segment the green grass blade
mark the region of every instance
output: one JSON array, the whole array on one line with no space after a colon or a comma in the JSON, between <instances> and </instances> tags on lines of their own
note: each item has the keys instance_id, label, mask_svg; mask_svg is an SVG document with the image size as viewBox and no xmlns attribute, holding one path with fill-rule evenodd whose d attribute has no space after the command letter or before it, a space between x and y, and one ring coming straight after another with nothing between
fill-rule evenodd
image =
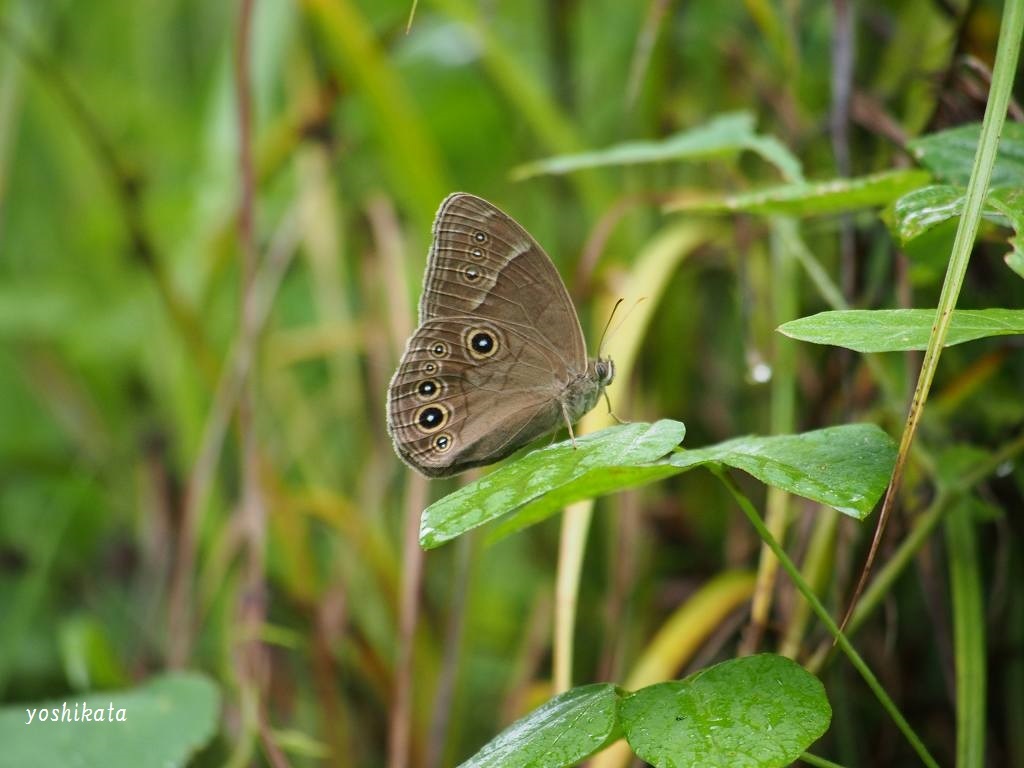
<instances>
[{"instance_id":1,"label":"green grass blade","mask_svg":"<svg viewBox=\"0 0 1024 768\"><path fill-rule=\"evenodd\" d=\"M952 599L956 680L956 736L957 768L984 768L986 724L986 671L985 618L982 581L972 509L967 497L963 497L950 511L945 520L946 543L948 552Z\"/></svg>"}]
</instances>

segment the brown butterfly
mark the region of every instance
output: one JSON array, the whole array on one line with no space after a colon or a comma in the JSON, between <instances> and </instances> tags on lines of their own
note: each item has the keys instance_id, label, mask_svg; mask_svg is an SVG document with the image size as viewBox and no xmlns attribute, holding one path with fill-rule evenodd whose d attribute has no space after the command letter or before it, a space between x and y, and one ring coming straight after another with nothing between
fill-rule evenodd
<instances>
[{"instance_id":1,"label":"brown butterfly","mask_svg":"<svg viewBox=\"0 0 1024 768\"><path fill-rule=\"evenodd\" d=\"M572 424L595 405L605 387L613 381L614 369L611 359L588 359L579 318L557 270L542 248L516 221L485 200L463 192L447 196L436 215L419 310L419 326L410 339L388 389L387 423L398 456L427 476L448 476L502 459L533 440L566 424L572 436Z\"/></svg>"}]
</instances>

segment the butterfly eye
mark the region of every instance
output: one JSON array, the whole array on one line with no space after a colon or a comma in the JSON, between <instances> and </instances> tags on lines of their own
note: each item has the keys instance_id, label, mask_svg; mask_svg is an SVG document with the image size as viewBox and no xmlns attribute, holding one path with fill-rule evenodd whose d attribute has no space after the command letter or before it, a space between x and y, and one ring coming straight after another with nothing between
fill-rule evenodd
<instances>
[{"instance_id":1,"label":"butterfly eye","mask_svg":"<svg viewBox=\"0 0 1024 768\"><path fill-rule=\"evenodd\" d=\"M443 342L437 342L433 344L430 351L432 355L439 358L448 355L448 349L447 345Z\"/></svg>"},{"instance_id":2,"label":"butterfly eye","mask_svg":"<svg viewBox=\"0 0 1024 768\"><path fill-rule=\"evenodd\" d=\"M466 281L474 282L481 277L481 273L476 267L470 267L465 270L464 274Z\"/></svg>"},{"instance_id":3,"label":"butterfly eye","mask_svg":"<svg viewBox=\"0 0 1024 768\"><path fill-rule=\"evenodd\" d=\"M450 434L446 433L439 434L433 440L433 446L435 450L441 453L447 452L451 447L453 443L453 440Z\"/></svg>"},{"instance_id":4,"label":"butterfly eye","mask_svg":"<svg viewBox=\"0 0 1024 768\"><path fill-rule=\"evenodd\" d=\"M473 239L478 243L483 243L487 241L487 236L484 232L480 231L473 232Z\"/></svg>"},{"instance_id":5,"label":"butterfly eye","mask_svg":"<svg viewBox=\"0 0 1024 768\"><path fill-rule=\"evenodd\" d=\"M417 386L417 392L421 399L426 400L431 400L440 391L440 385L436 380L428 379L420 382Z\"/></svg>"},{"instance_id":6,"label":"butterfly eye","mask_svg":"<svg viewBox=\"0 0 1024 768\"><path fill-rule=\"evenodd\" d=\"M480 329L474 329L467 334L469 351L474 358L479 359L484 359L493 356L496 352L498 348L498 344L494 334L488 330Z\"/></svg>"},{"instance_id":7,"label":"butterfly eye","mask_svg":"<svg viewBox=\"0 0 1024 768\"><path fill-rule=\"evenodd\" d=\"M437 431L443 427L448 421L448 412L444 407L437 405L431 405L420 408L417 412L415 418L417 424L420 430L425 433L432 433Z\"/></svg>"}]
</instances>

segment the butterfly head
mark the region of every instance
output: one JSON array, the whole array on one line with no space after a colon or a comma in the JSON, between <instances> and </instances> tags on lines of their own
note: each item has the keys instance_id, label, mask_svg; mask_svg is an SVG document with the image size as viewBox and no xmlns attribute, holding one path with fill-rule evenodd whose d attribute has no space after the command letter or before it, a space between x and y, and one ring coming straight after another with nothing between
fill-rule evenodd
<instances>
[{"instance_id":1,"label":"butterfly head","mask_svg":"<svg viewBox=\"0 0 1024 768\"><path fill-rule=\"evenodd\" d=\"M593 363L595 377L600 387L605 387L611 384L614 378L615 369L613 361L608 358L602 358L598 357Z\"/></svg>"}]
</instances>

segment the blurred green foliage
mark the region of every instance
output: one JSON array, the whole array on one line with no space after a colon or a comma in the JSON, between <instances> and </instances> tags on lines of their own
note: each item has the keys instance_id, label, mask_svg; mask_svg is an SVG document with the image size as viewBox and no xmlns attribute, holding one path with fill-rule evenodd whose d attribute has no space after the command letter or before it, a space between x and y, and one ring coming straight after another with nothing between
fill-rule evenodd
<instances>
[{"instance_id":1,"label":"blurred green foliage","mask_svg":"<svg viewBox=\"0 0 1024 768\"><path fill-rule=\"evenodd\" d=\"M247 599L234 381L240 312L238 127L233 73L239 3L0 0L0 696L8 704L142 682L177 661L216 680L225 704L218 734L195 763L215 766L230 758L269 762L268 740L297 765L400 767L394 741L402 649L412 647L409 766L457 765L510 722L551 696L551 607L560 536L557 518L487 547L473 535L425 555L415 634L402 634L402 603L409 594L408 532L422 509L461 482L417 480L395 457L384 428L384 390L412 324L434 210L446 193L460 188L494 200L530 230L561 269L594 344L611 300L628 287L639 256L680 220L694 227L696 247L672 264L635 351L633 374L610 389L616 411L633 421L685 420L690 448L750 433L793 432L852 421L873 421L897 435L918 362L914 356L866 357L793 342L773 332L780 323L832 307L815 274L839 288L850 307L934 307L954 231L940 224L901 249L873 209L786 222L745 212L728 219L664 211L663 203L755 193L785 180L757 153L595 168L513 182L513 170L536 161L673 136L739 110L756 115L756 133L787 146L811 183L914 166L906 139L980 118L1003 3L854 2L852 94L843 128L831 124L838 3L422 0L407 35L408 1L257 0L251 59L255 106L257 285L268 307L252 366L259 482L267 510L264 641L270 649L263 709L271 736L240 728L239 611ZM1012 443L1024 424L1024 358L1019 335L974 342L946 350L902 499L882 552L893 552L937 495L935 452L962 443L979 453L959 494L990 511L975 521L986 622L1005 631L989 632L988 758L993 765L1021 764L1024 661L1023 539L1024 471ZM600 503L578 593L575 682L624 680L666 617L708 580L731 568L755 569L759 542L713 476L695 471ZM941 763L955 756L951 607L942 536L933 534L858 631L858 646ZM903 765L912 755L848 667L835 662L821 673L837 713L821 750L848 764ZM821 545L819 592L834 614L841 612L870 540L870 528L790 499L788 548L801 557ZM960 306L1017 308L1024 304L1024 282L1003 263L1009 230L993 224L976 247ZM791 641L798 660L812 660L826 634L804 623L790 583L781 580L763 646ZM735 615L706 637L680 674L734 654L747 614ZM182 528L190 498L198 502L193 534ZM174 589L185 590L186 619L173 612ZM789 427L779 428L779 403L793 401ZM795 257L811 277L781 265Z\"/></svg>"}]
</instances>

